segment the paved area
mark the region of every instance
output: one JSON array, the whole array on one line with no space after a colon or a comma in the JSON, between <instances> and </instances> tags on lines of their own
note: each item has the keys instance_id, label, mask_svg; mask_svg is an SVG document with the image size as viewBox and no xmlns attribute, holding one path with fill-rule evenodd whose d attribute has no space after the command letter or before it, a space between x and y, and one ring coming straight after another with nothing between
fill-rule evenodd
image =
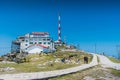
<instances>
[{"instance_id":1,"label":"paved area","mask_svg":"<svg viewBox=\"0 0 120 80\"><path fill-rule=\"evenodd\" d=\"M111 62L106 56L100 55L96 55L99 57L100 63L98 64L100 64L104 67L108 67L113 68L119 70L120 70L120 64L118 63Z\"/></svg>"},{"instance_id":2,"label":"paved area","mask_svg":"<svg viewBox=\"0 0 120 80\"><path fill-rule=\"evenodd\" d=\"M86 69L94 66L98 65L97 58L97 57L94 53L93 55L93 59L91 63L82 65L77 67L70 68L61 70L49 71L45 72L41 72L27 73L13 74L8 74L0 75L0 80L26 80L39 79L48 78L58 76L67 74L72 73Z\"/></svg>"}]
</instances>

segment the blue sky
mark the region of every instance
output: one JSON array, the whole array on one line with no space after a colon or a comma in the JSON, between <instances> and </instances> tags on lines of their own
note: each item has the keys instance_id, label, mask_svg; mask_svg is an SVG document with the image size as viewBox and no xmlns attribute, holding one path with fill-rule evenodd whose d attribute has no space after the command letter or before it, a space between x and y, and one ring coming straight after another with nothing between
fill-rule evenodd
<instances>
[{"instance_id":1,"label":"blue sky","mask_svg":"<svg viewBox=\"0 0 120 80\"><path fill-rule=\"evenodd\" d=\"M119 38L120 28L120 1L116 0L1 0L0 3L0 38L1 36L0 43L0 54L3 54L9 51L10 51L11 41L15 39L16 39L17 36L26 34L27 33L35 31L45 32L49 32L55 41L57 38L58 16L58 12L60 12L61 16L61 25L62 30L61 32L63 41L65 36L66 38L67 43L76 45L79 44L81 50L82 49L87 51L94 52L95 50L95 43L98 54L99 53L105 52L106 54L113 55L117 56L116 45L120 44L120 36Z\"/></svg>"}]
</instances>

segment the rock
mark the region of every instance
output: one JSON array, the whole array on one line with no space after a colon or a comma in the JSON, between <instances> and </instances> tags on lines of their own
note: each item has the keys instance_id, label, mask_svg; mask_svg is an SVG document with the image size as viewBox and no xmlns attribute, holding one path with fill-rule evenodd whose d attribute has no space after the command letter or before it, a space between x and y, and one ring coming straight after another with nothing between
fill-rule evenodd
<instances>
[{"instance_id":1,"label":"rock","mask_svg":"<svg viewBox=\"0 0 120 80\"><path fill-rule=\"evenodd\" d=\"M44 65L42 64L38 64L38 67L42 67Z\"/></svg>"},{"instance_id":2,"label":"rock","mask_svg":"<svg viewBox=\"0 0 120 80\"><path fill-rule=\"evenodd\" d=\"M67 59L66 58L65 63L67 63L67 64L71 63L71 61Z\"/></svg>"},{"instance_id":3,"label":"rock","mask_svg":"<svg viewBox=\"0 0 120 80\"><path fill-rule=\"evenodd\" d=\"M55 58L58 56L53 56Z\"/></svg>"},{"instance_id":4,"label":"rock","mask_svg":"<svg viewBox=\"0 0 120 80\"><path fill-rule=\"evenodd\" d=\"M71 60L72 65L73 64L75 64L77 63L73 60Z\"/></svg>"},{"instance_id":5,"label":"rock","mask_svg":"<svg viewBox=\"0 0 120 80\"><path fill-rule=\"evenodd\" d=\"M12 71L16 69L12 67L8 69L10 70L8 71Z\"/></svg>"},{"instance_id":6,"label":"rock","mask_svg":"<svg viewBox=\"0 0 120 80\"><path fill-rule=\"evenodd\" d=\"M93 78L94 77L87 76L82 79L87 80L97 80ZM101 80L102 80L102 79L101 78Z\"/></svg>"},{"instance_id":7,"label":"rock","mask_svg":"<svg viewBox=\"0 0 120 80\"><path fill-rule=\"evenodd\" d=\"M2 63L8 64L15 63L15 62L6 61L2 61Z\"/></svg>"},{"instance_id":8,"label":"rock","mask_svg":"<svg viewBox=\"0 0 120 80\"><path fill-rule=\"evenodd\" d=\"M51 62L47 62L43 63L43 65L46 65L50 63Z\"/></svg>"},{"instance_id":9,"label":"rock","mask_svg":"<svg viewBox=\"0 0 120 80\"><path fill-rule=\"evenodd\" d=\"M5 68L0 68L0 72L5 72L14 71L16 69L12 67L7 67Z\"/></svg>"},{"instance_id":10,"label":"rock","mask_svg":"<svg viewBox=\"0 0 120 80\"><path fill-rule=\"evenodd\" d=\"M40 59L38 58L32 58L29 60L34 61L36 61Z\"/></svg>"},{"instance_id":11,"label":"rock","mask_svg":"<svg viewBox=\"0 0 120 80\"><path fill-rule=\"evenodd\" d=\"M55 62L54 61L53 59L52 61L48 61L51 63Z\"/></svg>"},{"instance_id":12,"label":"rock","mask_svg":"<svg viewBox=\"0 0 120 80\"><path fill-rule=\"evenodd\" d=\"M57 60L56 58L54 62L58 63L61 62L61 59L58 58Z\"/></svg>"},{"instance_id":13,"label":"rock","mask_svg":"<svg viewBox=\"0 0 120 80\"><path fill-rule=\"evenodd\" d=\"M37 67L41 68L45 68L43 64L38 64L39 65Z\"/></svg>"}]
</instances>

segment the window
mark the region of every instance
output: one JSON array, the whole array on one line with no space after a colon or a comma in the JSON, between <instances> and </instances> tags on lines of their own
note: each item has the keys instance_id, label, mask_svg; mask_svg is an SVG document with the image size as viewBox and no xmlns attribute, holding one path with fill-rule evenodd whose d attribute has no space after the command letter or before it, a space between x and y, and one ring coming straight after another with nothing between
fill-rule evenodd
<instances>
[{"instance_id":1,"label":"window","mask_svg":"<svg viewBox=\"0 0 120 80\"><path fill-rule=\"evenodd\" d=\"M42 44L42 42L39 42L39 44Z\"/></svg>"},{"instance_id":2,"label":"window","mask_svg":"<svg viewBox=\"0 0 120 80\"><path fill-rule=\"evenodd\" d=\"M28 46L28 44L25 44L25 46Z\"/></svg>"},{"instance_id":3,"label":"window","mask_svg":"<svg viewBox=\"0 0 120 80\"><path fill-rule=\"evenodd\" d=\"M37 38L34 38L35 41L37 41Z\"/></svg>"},{"instance_id":4,"label":"window","mask_svg":"<svg viewBox=\"0 0 120 80\"><path fill-rule=\"evenodd\" d=\"M28 42L28 40L25 41Z\"/></svg>"},{"instance_id":5,"label":"window","mask_svg":"<svg viewBox=\"0 0 120 80\"><path fill-rule=\"evenodd\" d=\"M50 41L49 37L47 40L48 41Z\"/></svg>"},{"instance_id":6,"label":"window","mask_svg":"<svg viewBox=\"0 0 120 80\"><path fill-rule=\"evenodd\" d=\"M43 39L43 41L46 41L46 39Z\"/></svg>"},{"instance_id":7,"label":"window","mask_svg":"<svg viewBox=\"0 0 120 80\"><path fill-rule=\"evenodd\" d=\"M46 42L43 43L46 44Z\"/></svg>"},{"instance_id":8,"label":"window","mask_svg":"<svg viewBox=\"0 0 120 80\"><path fill-rule=\"evenodd\" d=\"M28 43L31 44L33 44L33 42Z\"/></svg>"},{"instance_id":9,"label":"window","mask_svg":"<svg viewBox=\"0 0 120 80\"><path fill-rule=\"evenodd\" d=\"M33 41L33 38L30 38L30 41Z\"/></svg>"},{"instance_id":10,"label":"window","mask_svg":"<svg viewBox=\"0 0 120 80\"><path fill-rule=\"evenodd\" d=\"M47 43L50 44L50 42Z\"/></svg>"},{"instance_id":11,"label":"window","mask_svg":"<svg viewBox=\"0 0 120 80\"><path fill-rule=\"evenodd\" d=\"M41 41L41 38L39 38L39 41Z\"/></svg>"}]
</instances>

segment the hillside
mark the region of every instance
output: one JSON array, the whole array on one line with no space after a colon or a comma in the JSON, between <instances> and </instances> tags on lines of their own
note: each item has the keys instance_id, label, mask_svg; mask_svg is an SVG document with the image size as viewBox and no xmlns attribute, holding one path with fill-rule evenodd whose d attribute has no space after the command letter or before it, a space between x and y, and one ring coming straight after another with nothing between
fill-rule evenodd
<instances>
[{"instance_id":1,"label":"hillside","mask_svg":"<svg viewBox=\"0 0 120 80\"><path fill-rule=\"evenodd\" d=\"M36 54L29 54L26 58L26 62L18 64L19 63L9 62L10 63L4 62L6 61L0 63L0 74L4 74L8 73L12 74L15 73L30 72L35 72L46 71L57 70L64 69L77 66L84 64L84 60L83 59L84 56L87 56L89 60L88 62L91 62L92 58L92 55L90 54L86 54L88 53L78 51L74 52L64 51L66 52L60 51L56 51L58 52L47 54L40 54L42 55Z\"/></svg>"},{"instance_id":2,"label":"hillside","mask_svg":"<svg viewBox=\"0 0 120 80\"><path fill-rule=\"evenodd\" d=\"M98 55L98 63L99 63L97 66L84 70L74 73L62 76L59 76L55 78L51 78L47 80L74 80L72 79L77 80L120 80L120 70L113 69L111 66L111 68L107 66L109 65L104 65L99 62L102 60L99 60L100 59ZM115 63L118 63L119 64L119 68L120 66L119 62L120 64L120 60L116 59L112 57L108 57L109 59L110 60ZM104 60L103 62L105 62Z\"/></svg>"},{"instance_id":3,"label":"hillside","mask_svg":"<svg viewBox=\"0 0 120 80\"><path fill-rule=\"evenodd\" d=\"M78 66L70 68L65 69L65 68L61 70L54 69L53 71L49 70L51 71L43 71L35 72L15 74L2 74L0 75L0 79L9 80L7 79L12 80L24 80L22 79L27 80L74 80L72 79L77 80L119 80L120 78L120 64L111 62L106 56L96 54L92 54L93 56L93 57L92 61L88 64L82 64ZM69 56L73 55L73 52L72 55L70 52L67 54L70 54ZM50 65L52 67L54 67L54 64ZM74 53L74 56L76 56L77 52L75 55ZM66 64L66 63L67 62L63 63ZM54 53L53 55L55 56ZM62 65L57 65L60 66ZM63 54L65 54L64 52ZM85 54L84 52L83 54ZM61 54L62 56L62 53ZM60 58L60 55L59 56Z\"/></svg>"}]
</instances>

